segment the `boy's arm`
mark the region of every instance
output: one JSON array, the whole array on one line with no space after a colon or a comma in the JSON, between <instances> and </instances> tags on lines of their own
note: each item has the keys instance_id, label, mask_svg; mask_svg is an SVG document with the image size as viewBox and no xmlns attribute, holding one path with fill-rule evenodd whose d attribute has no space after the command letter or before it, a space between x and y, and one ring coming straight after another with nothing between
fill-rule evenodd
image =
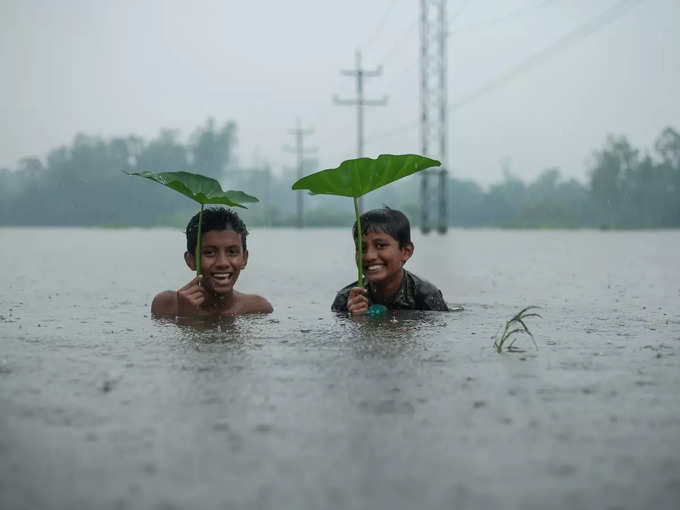
<instances>
[{"instance_id":1,"label":"boy's arm","mask_svg":"<svg viewBox=\"0 0 680 510\"><path fill-rule=\"evenodd\" d=\"M357 286L357 282L354 282L338 291L333 302L331 307L331 311L338 312L349 312L348 307L348 303L352 289Z\"/></svg>"},{"instance_id":2,"label":"boy's arm","mask_svg":"<svg viewBox=\"0 0 680 510\"><path fill-rule=\"evenodd\" d=\"M347 312L347 307L348 291L346 294L343 289L337 293L331 307L331 311L338 312Z\"/></svg>"},{"instance_id":3,"label":"boy's arm","mask_svg":"<svg viewBox=\"0 0 680 510\"><path fill-rule=\"evenodd\" d=\"M152 314L164 316L190 316L198 314L200 306L206 299L206 294L204 289L199 285L203 275L199 275L182 288L177 291L165 291L158 294L153 300L151 310Z\"/></svg>"},{"instance_id":4,"label":"boy's arm","mask_svg":"<svg viewBox=\"0 0 680 510\"><path fill-rule=\"evenodd\" d=\"M366 288L357 287L356 283L342 289L338 292L330 310L337 312L347 312L353 315L359 315L365 313L368 309L369 303Z\"/></svg>"},{"instance_id":5,"label":"boy's arm","mask_svg":"<svg viewBox=\"0 0 680 510\"><path fill-rule=\"evenodd\" d=\"M437 290L436 292L429 295L425 297L425 302L427 306L427 309L435 311L450 311L444 299L441 291Z\"/></svg>"}]
</instances>

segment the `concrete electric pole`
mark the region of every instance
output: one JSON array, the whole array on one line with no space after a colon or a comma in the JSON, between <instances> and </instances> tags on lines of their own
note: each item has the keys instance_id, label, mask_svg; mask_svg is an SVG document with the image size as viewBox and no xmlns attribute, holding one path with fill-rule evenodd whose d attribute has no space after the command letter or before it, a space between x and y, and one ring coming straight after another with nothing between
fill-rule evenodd
<instances>
[{"instance_id":1,"label":"concrete electric pole","mask_svg":"<svg viewBox=\"0 0 680 510\"><path fill-rule=\"evenodd\" d=\"M304 154L316 151L316 148L304 148L304 136L309 135L314 131L310 128L303 130L300 126L300 122L298 119L296 123L296 128L290 129L289 133L295 136L296 142L296 147L285 146L285 150L289 152L293 152L297 153L297 175L298 179L303 178L304 168ZM303 191L298 191L297 200L297 219L296 224L298 228L304 228L304 198Z\"/></svg>"},{"instance_id":2,"label":"concrete electric pole","mask_svg":"<svg viewBox=\"0 0 680 510\"><path fill-rule=\"evenodd\" d=\"M363 106L381 106L387 104L387 97L385 96L379 100L370 100L364 98L363 87L363 79L366 77L373 77L378 76L383 72L381 67L371 71L362 69L361 64L361 52L357 51L355 56L356 60L356 69L352 70L341 70L342 74L356 77L356 82L357 98L347 100L339 99L337 95L334 98L335 103L341 105L357 105L357 157L363 157ZM361 196L358 202L360 212L363 212L363 198Z\"/></svg>"}]
</instances>

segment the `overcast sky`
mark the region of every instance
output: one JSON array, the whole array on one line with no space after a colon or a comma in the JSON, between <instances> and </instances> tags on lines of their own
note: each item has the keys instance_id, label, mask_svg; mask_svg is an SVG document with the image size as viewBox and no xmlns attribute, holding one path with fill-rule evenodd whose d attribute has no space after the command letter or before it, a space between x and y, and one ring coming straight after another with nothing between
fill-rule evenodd
<instances>
[{"instance_id":1,"label":"overcast sky","mask_svg":"<svg viewBox=\"0 0 680 510\"><path fill-rule=\"evenodd\" d=\"M389 96L388 105L366 108L365 154L420 152L419 116L419 0L292 0L284 1L88 0L0 0L0 167L15 168L20 157L34 155L44 158L49 150L71 142L77 132L107 137L129 134L153 137L163 128L177 128L185 138L211 115L219 124L232 119L238 126L237 158L241 165L268 162L274 171L294 164L294 155L283 151L284 145L295 142L289 132L297 120L315 131L304 142L317 148L318 168L330 167L356 155L356 113L354 107L333 105L332 97L355 98L355 80L339 72L353 67L355 51L362 48L365 69L384 68L382 76L366 79L366 98ZM680 0L450 0L448 6L450 33L448 41L449 164L455 176L487 184L502 179L500 160L510 160L512 174L531 180L547 167L559 167L565 176L585 179L592 151L602 146L608 133L625 134L636 147L649 148L664 126L680 127Z\"/></svg>"}]
</instances>

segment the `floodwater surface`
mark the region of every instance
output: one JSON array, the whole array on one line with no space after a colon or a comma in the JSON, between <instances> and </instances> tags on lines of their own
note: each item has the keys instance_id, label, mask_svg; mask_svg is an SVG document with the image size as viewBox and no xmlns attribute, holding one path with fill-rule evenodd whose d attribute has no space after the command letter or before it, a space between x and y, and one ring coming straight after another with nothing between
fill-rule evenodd
<instances>
[{"instance_id":1,"label":"floodwater surface","mask_svg":"<svg viewBox=\"0 0 680 510\"><path fill-rule=\"evenodd\" d=\"M415 236L416 253L406 268L440 286L448 303L465 307L460 313L402 312L375 318L348 318L329 311L336 290L356 279L350 233L344 230L254 230L249 238L250 260L236 287L268 297L275 309L274 314L187 322L151 319L148 308L156 291L179 288L193 277L183 263L184 237L176 230L0 229L2 289L0 299L0 509L175 509L194 508L311 509L512 508L676 509L680 501L680 231L631 232L452 230L445 236ZM508 318L526 305L540 305L543 319L528 319L539 350L525 337L516 342L525 352L496 354L492 337Z\"/></svg>"}]
</instances>

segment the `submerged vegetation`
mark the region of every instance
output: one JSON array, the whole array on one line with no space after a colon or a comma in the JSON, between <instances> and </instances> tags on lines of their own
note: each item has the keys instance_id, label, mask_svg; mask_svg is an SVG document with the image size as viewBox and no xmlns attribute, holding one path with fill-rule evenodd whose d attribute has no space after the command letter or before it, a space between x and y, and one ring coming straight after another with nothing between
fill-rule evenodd
<instances>
[{"instance_id":1,"label":"submerged vegetation","mask_svg":"<svg viewBox=\"0 0 680 510\"><path fill-rule=\"evenodd\" d=\"M504 348L510 352L523 352L514 345L520 334L525 334L529 336L536 349L538 348L533 335L524 321L528 318L535 317L542 318L542 316L535 312L528 312L531 310L539 309L540 307L532 305L524 308L507 321L504 327L495 335L493 346L500 354ZM509 341L514 334L516 336Z\"/></svg>"}]
</instances>

